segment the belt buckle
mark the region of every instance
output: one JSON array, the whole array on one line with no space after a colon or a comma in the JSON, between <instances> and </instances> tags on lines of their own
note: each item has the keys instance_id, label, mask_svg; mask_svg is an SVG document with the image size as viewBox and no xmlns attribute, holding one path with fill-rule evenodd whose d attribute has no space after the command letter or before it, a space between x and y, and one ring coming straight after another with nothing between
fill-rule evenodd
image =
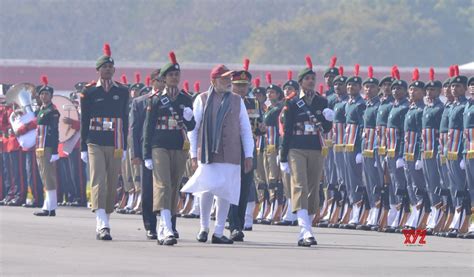
<instances>
[{"instance_id":1,"label":"belt buckle","mask_svg":"<svg viewBox=\"0 0 474 277\"><path fill-rule=\"evenodd\" d=\"M469 159L474 159L474 150L468 150L467 155L466 153L466 158Z\"/></svg>"},{"instance_id":2,"label":"belt buckle","mask_svg":"<svg viewBox=\"0 0 474 277\"><path fill-rule=\"evenodd\" d=\"M113 129L113 122L108 121L104 121L102 124L102 127L104 131L112 131Z\"/></svg>"},{"instance_id":3,"label":"belt buckle","mask_svg":"<svg viewBox=\"0 0 474 277\"><path fill-rule=\"evenodd\" d=\"M432 159L433 157L433 151L431 150L429 151L424 151L424 155L423 153L424 159Z\"/></svg>"},{"instance_id":4,"label":"belt buckle","mask_svg":"<svg viewBox=\"0 0 474 277\"><path fill-rule=\"evenodd\" d=\"M168 122L168 127L171 128L175 128L177 125L177 120L173 119L169 119Z\"/></svg>"},{"instance_id":5,"label":"belt buckle","mask_svg":"<svg viewBox=\"0 0 474 277\"><path fill-rule=\"evenodd\" d=\"M387 152L387 156L390 158L394 158L395 156L395 149L388 149Z\"/></svg>"},{"instance_id":6,"label":"belt buckle","mask_svg":"<svg viewBox=\"0 0 474 277\"><path fill-rule=\"evenodd\" d=\"M345 151L348 152L354 152L355 146L354 144L346 144L345 147Z\"/></svg>"}]
</instances>

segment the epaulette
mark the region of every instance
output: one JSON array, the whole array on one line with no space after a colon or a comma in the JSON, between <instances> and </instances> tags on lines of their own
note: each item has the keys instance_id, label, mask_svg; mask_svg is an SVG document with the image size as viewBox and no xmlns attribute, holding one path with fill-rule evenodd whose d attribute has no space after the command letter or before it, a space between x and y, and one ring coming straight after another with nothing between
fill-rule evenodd
<instances>
[{"instance_id":1,"label":"epaulette","mask_svg":"<svg viewBox=\"0 0 474 277\"><path fill-rule=\"evenodd\" d=\"M89 88L95 86L97 83L97 81L92 81L84 86L87 88Z\"/></svg>"}]
</instances>

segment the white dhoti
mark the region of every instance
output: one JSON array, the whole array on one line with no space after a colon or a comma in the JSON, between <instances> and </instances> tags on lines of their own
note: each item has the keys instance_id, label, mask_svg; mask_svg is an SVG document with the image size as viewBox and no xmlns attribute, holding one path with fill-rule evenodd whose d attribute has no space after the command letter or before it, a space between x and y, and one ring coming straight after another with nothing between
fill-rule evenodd
<instances>
[{"instance_id":1,"label":"white dhoti","mask_svg":"<svg viewBox=\"0 0 474 277\"><path fill-rule=\"evenodd\" d=\"M238 205L240 196L241 176L241 167L238 165L227 163L212 163L210 164L200 164L195 172L181 190L183 192L192 193L199 198L202 193L208 192L216 196L225 199L231 203L229 204Z\"/></svg>"}]
</instances>

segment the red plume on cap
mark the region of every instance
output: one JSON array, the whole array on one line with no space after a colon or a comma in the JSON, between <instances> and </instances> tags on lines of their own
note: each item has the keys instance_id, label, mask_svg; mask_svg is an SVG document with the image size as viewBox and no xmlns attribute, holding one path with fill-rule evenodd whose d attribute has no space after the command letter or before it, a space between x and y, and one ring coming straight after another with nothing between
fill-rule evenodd
<instances>
[{"instance_id":1,"label":"red plume on cap","mask_svg":"<svg viewBox=\"0 0 474 277\"><path fill-rule=\"evenodd\" d=\"M151 79L151 77L150 76L146 76L146 86L149 87L150 87Z\"/></svg>"},{"instance_id":2,"label":"red plume on cap","mask_svg":"<svg viewBox=\"0 0 474 277\"><path fill-rule=\"evenodd\" d=\"M256 88L259 87L260 87L260 79L258 76L256 79L255 77L254 84Z\"/></svg>"},{"instance_id":3,"label":"red plume on cap","mask_svg":"<svg viewBox=\"0 0 474 277\"><path fill-rule=\"evenodd\" d=\"M243 67L245 71L248 71L249 67L250 60L247 58L244 59Z\"/></svg>"},{"instance_id":4,"label":"red plume on cap","mask_svg":"<svg viewBox=\"0 0 474 277\"><path fill-rule=\"evenodd\" d=\"M336 67L335 66L337 61L337 57L336 56L332 56L331 59L330 64L330 68Z\"/></svg>"},{"instance_id":5,"label":"red plume on cap","mask_svg":"<svg viewBox=\"0 0 474 277\"><path fill-rule=\"evenodd\" d=\"M355 64L354 71L354 76L359 76L360 66L359 64Z\"/></svg>"},{"instance_id":6,"label":"red plume on cap","mask_svg":"<svg viewBox=\"0 0 474 277\"><path fill-rule=\"evenodd\" d=\"M135 83L140 83L141 77L141 76L140 72L136 72L135 75Z\"/></svg>"},{"instance_id":7,"label":"red plume on cap","mask_svg":"<svg viewBox=\"0 0 474 277\"><path fill-rule=\"evenodd\" d=\"M448 76L451 78L454 77L454 73L455 75L454 71L454 67L452 64L449 68Z\"/></svg>"},{"instance_id":8,"label":"red plume on cap","mask_svg":"<svg viewBox=\"0 0 474 277\"><path fill-rule=\"evenodd\" d=\"M194 84L194 88L195 92L199 93L200 91L200 82L198 81L197 80Z\"/></svg>"},{"instance_id":9,"label":"red plume on cap","mask_svg":"<svg viewBox=\"0 0 474 277\"><path fill-rule=\"evenodd\" d=\"M339 67L339 75L342 76L343 76L344 71L344 67L342 65L340 66Z\"/></svg>"},{"instance_id":10,"label":"red plume on cap","mask_svg":"<svg viewBox=\"0 0 474 277\"><path fill-rule=\"evenodd\" d=\"M324 85L323 84L319 84L319 91L322 96L324 93Z\"/></svg>"},{"instance_id":11,"label":"red plume on cap","mask_svg":"<svg viewBox=\"0 0 474 277\"><path fill-rule=\"evenodd\" d=\"M430 81L434 81L435 77L435 72L433 67L432 66L429 70L429 77Z\"/></svg>"},{"instance_id":12,"label":"red plume on cap","mask_svg":"<svg viewBox=\"0 0 474 277\"><path fill-rule=\"evenodd\" d=\"M48 84L48 77L46 75L42 75L41 77L41 81L43 85L43 86L47 86Z\"/></svg>"},{"instance_id":13,"label":"red plume on cap","mask_svg":"<svg viewBox=\"0 0 474 277\"><path fill-rule=\"evenodd\" d=\"M391 69L391 77L394 78L395 78L395 70L397 67L397 65L393 65Z\"/></svg>"},{"instance_id":14,"label":"red plume on cap","mask_svg":"<svg viewBox=\"0 0 474 277\"><path fill-rule=\"evenodd\" d=\"M169 53L169 58L171 63L173 64L177 64L177 60L174 52L172 51L170 52Z\"/></svg>"},{"instance_id":15,"label":"red plume on cap","mask_svg":"<svg viewBox=\"0 0 474 277\"><path fill-rule=\"evenodd\" d=\"M458 65L454 65L454 73L455 75L453 76L459 76L459 69Z\"/></svg>"},{"instance_id":16,"label":"red plume on cap","mask_svg":"<svg viewBox=\"0 0 474 277\"><path fill-rule=\"evenodd\" d=\"M128 83L127 78L125 74L123 74L122 73L121 78L123 84L127 84Z\"/></svg>"},{"instance_id":17,"label":"red plume on cap","mask_svg":"<svg viewBox=\"0 0 474 277\"><path fill-rule=\"evenodd\" d=\"M293 74L291 70L288 70L287 75L288 81L292 80L292 78Z\"/></svg>"},{"instance_id":18,"label":"red plume on cap","mask_svg":"<svg viewBox=\"0 0 474 277\"><path fill-rule=\"evenodd\" d=\"M373 78L373 73L374 75L373 68L371 65L368 67L368 76L369 78Z\"/></svg>"},{"instance_id":19,"label":"red plume on cap","mask_svg":"<svg viewBox=\"0 0 474 277\"><path fill-rule=\"evenodd\" d=\"M266 75L266 80L268 84L272 84L272 77L270 72L267 72Z\"/></svg>"},{"instance_id":20,"label":"red plume on cap","mask_svg":"<svg viewBox=\"0 0 474 277\"><path fill-rule=\"evenodd\" d=\"M419 72L418 68L415 68L412 75L412 80L414 81L418 81L419 79Z\"/></svg>"},{"instance_id":21,"label":"red plume on cap","mask_svg":"<svg viewBox=\"0 0 474 277\"><path fill-rule=\"evenodd\" d=\"M307 66L307 68L311 69L313 68L313 64L310 56L308 54L305 58Z\"/></svg>"},{"instance_id":22,"label":"red plume on cap","mask_svg":"<svg viewBox=\"0 0 474 277\"><path fill-rule=\"evenodd\" d=\"M183 83L183 88L185 92L189 92L189 83L186 79Z\"/></svg>"},{"instance_id":23,"label":"red plume on cap","mask_svg":"<svg viewBox=\"0 0 474 277\"><path fill-rule=\"evenodd\" d=\"M105 43L103 47L103 52L105 56L111 57L111 49L109 44L107 43Z\"/></svg>"},{"instance_id":24,"label":"red plume on cap","mask_svg":"<svg viewBox=\"0 0 474 277\"><path fill-rule=\"evenodd\" d=\"M398 80L400 80L400 74L399 70L397 66L394 66L393 71L393 77Z\"/></svg>"}]
</instances>

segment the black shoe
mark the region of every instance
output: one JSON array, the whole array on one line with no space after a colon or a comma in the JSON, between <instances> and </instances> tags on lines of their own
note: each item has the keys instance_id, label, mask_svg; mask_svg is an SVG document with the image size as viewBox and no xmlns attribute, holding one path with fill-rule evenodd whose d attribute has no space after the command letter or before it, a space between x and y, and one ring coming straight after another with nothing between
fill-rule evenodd
<instances>
[{"instance_id":1,"label":"black shoe","mask_svg":"<svg viewBox=\"0 0 474 277\"><path fill-rule=\"evenodd\" d=\"M343 225L344 226L339 228L350 229L356 229L357 225L354 223L351 223Z\"/></svg>"},{"instance_id":2,"label":"black shoe","mask_svg":"<svg viewBox=\"0 0 474 277\"><path fill-rule=\"evenodd\" d=\"M469 232L464 235L464 239L474 239L474 231L470 231L472 232Z\"/></svg>"},{"instance_id":3,"label":"black shoe","mask_svg":"<svg viewBox=\"0 0 474 277\"><path fill-rule=\"evenodd\" d=\"M300 239L298 242L298 246L305 247L310 247L312 245L317 245L317 242L314 237L310 237L305 239Z\"/></svg>"},{"instance_id":4,"label":"black shoe","mask_svg":"<svg viewBox=\"0 0 474 277\"><path fill-rule=\"evenodd\" d=\"M360 230L369 231L371 230L371 226L367 225L357 225L356 228L356 230Z\"/></svg>"},{"instance_id":5,"label":"black shoe","mask_svg":"<svg viewBox=\"0 0 474 277\"><path fill-rule=\"evenodd\" d=\"M244 229L242 230L247 231L252 231L253 229L253 227L244 227Z\"/></svg>"},{"instance_id":6,"label":"black shoe","mask_svg":"<svg viewBox=\"0 0 474 277\"><path fill-rule=\"evenodd\" d=\"M267 225L271 225L272 221L268 219L261 219L260 221L259 219L259 224Z\"/></svg>"},{"instance_id":7,"label":"black shoe","mask_svg":"<svg viewBox=\"0 0 474 277\"><path fill-rule=\"evenodd\" d=\"M7 203L7 206L21 206L25 203L21 201L17 198L16 198L12 200Z\"/></svg>"},{"instance_id":8,"label":"black shoe","mask_svg":"<svg viewBox=\"0 0 474 277\"><path fill-rule=\"evenodd\" d=\"M208 232L204 231L201 231L197 236L197 241L205 243L206 241L207 243L208 237Z\"/></svg>"},{"instance_id":9,"label":"black shoe","mask_svg":"<svg viewBox=\"0 0 474 277\"><path fill-rule=\"evenodd\" d=\"M233 241L239 242L243 242L244 240L244 236L245 236L243 232L241 231L235 230L231 232L230 239Z\"/></svg>"},{"instance_id":10,"label":"black shoe","mask_svg":"<svg viewBox=\"0 0 474 277\"><path fill-rule=\"evenodd\" d=\"M317 227L323 228L327 228L329 225L329 224L326 220L325 222L321 222L317 224Z\"/></svg>"},{"instance_id":11,"label":"black shoe","mask_svg":"<svg viewBox=\"0 0 474 277\"><path fill-rule=\"evenodd\" d=\"M283 221L278 221L272 222L272 225L283 226L288 226L292 225L292 221L286 220L281 220Z\"/></svg>"},{"instance_id":12,"label":"black shoe","mask_svg":"<svg viewBox=\"0 0 474 277\"><path fill-rule=\"evenodd\" d=\"M452 238L456 238L459 233L459 231L455 229L450 230L448 233L447 231L446 237Z\"/></svg>"},{"instance_id":13,"label":"black shoe","mask_svg":"<svg viewBox=\"0 0 474 277\"><path fill-rule=\"evenodd\" d=\"M110 229L108 228L103 228L97 233L96 238L98 240L112 240L112 238L110 234Z\"/></svg>"},{"instance_id":14,"label":"black shoe","mask_svg":"<svg viewBox=\"0 0 474 277\"><path fill-rule=\"evenodd\" d=\"M178 231L174 230L173 233L174 237L177 239L179 239L179 235Z\"/></svg>"},{"instance_id":15,"label":"black shoe","mask_svg":"<svg viewBox=\"0 0 474 277\"><path fill-rule=\"evenodd\" d=\"M156 231L147 230L146 235L147 239L149 240L153 240L157 239L157 235Z\"/></svg>"},{"instance_id":16,"label":"black shoe","mask_svg":"<svg viewBox=\"0 0 474 277\"><path fill-rule=\"evenodd\" d=\"M160 245L165 245L170 246L174 245L178 243L176 238L174 236L170 235L171 236L168 236L160 241L159 239L158 244Z\"/></svg>"},{"instance_id":17,"label":"black shoe","mask_svg":"<svg viewBox=\"0 0 474 277\"><path fill-rule=\"evenodd\" d=\"M382 230L382 232L389 233L395 233L396 229L394 227L388 226Z\"/></svg>"},{"instance_id":18,"label":"black shoe","mask_svg":"<svg viewBox=\"0 0 474 277\"><path fill-rule=\"evenodd\" d=\"M378 231L380 227L381 226L376 225L372 225L371 227L371 231Z\"/></svg>"},{"instance_id":19,"label":"black shoe","mask_svg":"<svg viewBox=\"0 0 474 277\"><path fill-rule=\"evenodd\" d=\"M192 219L199 218L199 215L194 214L190 213L191 214L185 214L181 216L184 218L190 218Z\"/></svg>"},{"instance_id":20,"label":"black shoe","mask_svg":"<svg viewBox=\"0 0 474 277\"><path fill-rule=\"evenodd\" d=\"M434 232L433 228L427 228L426 231L426 235L431 236L435 233Z\"/></svg>"},{"instance_id":21,"label":"black shoe","mask_svg":"<svg viewBox=\"0 0 474 277\"><path fill-rule=\"evenodd\" d=\"M333 224L329 224L328 227L331 228L339 228L340 224L338 223L331 223Z\"/></svg>"},{"instance_id":22,"label":"black shoe","mask_svg":"<svg viewBox=\"0 0 474 277\"><path fill-rule=\"evenodd\" d=\"M40 206L34 203L32 204L26 204L26 203L22 205L22 207L27 208L39 208Z\"/></svg>"},{"instance_id":23,"label":"black shoe","mask_svg":"<svg viewBox=\"0 0 474 277\"><path fill-rule=\"evenodd\" d=\"M211 243L216 244L233 244L234 242L234 241L230 239L223 235L223 236L219 238L220 237L217 237L213 234L212 238Z\"/></svg>"},{"instance_id":24,"label":"black shoe","mask_svg":"<svg viewBox=\"0 0 474 277\"><path fill-rule=\"evenodd\" d=\"M56 215L55 210L50 211L44 210L38 212L34 212L34 215L37 216L54 216Z\"/></svg>"}]
</instances>

